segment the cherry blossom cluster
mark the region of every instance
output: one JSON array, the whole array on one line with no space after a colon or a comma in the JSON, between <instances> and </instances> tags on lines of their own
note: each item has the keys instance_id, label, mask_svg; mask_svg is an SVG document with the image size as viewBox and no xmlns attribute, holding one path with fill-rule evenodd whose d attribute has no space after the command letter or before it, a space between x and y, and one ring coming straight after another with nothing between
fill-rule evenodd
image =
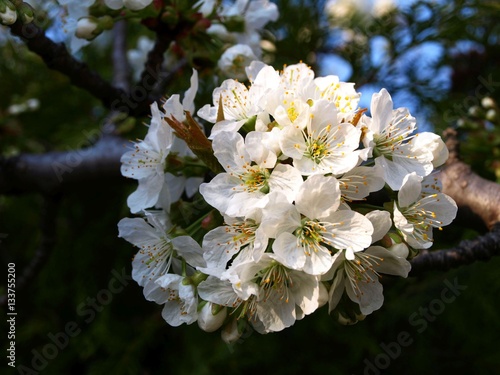
<instances>
[{"instance_id":1,"label":"cherry blossom cluster","mask_svg":"<svg viewBox=\"0 0 500 375\"><path fill-rule=\"evenodd\" d=\"M197 110L198 121L192 117L198 81L194 70L190 88L181 100L179 95L173 95L160 107L154 102L147 136L122 156L122 175L138 180L138 188L127 200L132 212L141 216L120 220L119 235L140 249L133 261L133 278L143 287L146 299L164 305L162 316L172 326L197 322L203 330L214 331L221 328L223 340L236 342L247 328L263 333L281 331L325 305L341 323L354 323L383 306L383 293L380 278L383 274L407 277L410 270L409 257L433 244L433 229L448 225L456 215L457 207L454 201L443 193L433 171L447 160L447 150L440 137L430 132L417 132L416 121L405 107L394 109L391 97L385 89L373 95L369 113L358 106L360 95L351 83L341 82L337 76L316 77L306 64L289 65L280 71L255 60L247 67L248 85L232 79L225 80L213 93L213 102ZM174 222L183 206L174 202L187 200L197 194L212 208L186 229ZM211 131L204 143L178 136L183 124L201 137L200 118ZM200 238L197 234L201 228L206 230Z\"/></svg>"}]
</instances>

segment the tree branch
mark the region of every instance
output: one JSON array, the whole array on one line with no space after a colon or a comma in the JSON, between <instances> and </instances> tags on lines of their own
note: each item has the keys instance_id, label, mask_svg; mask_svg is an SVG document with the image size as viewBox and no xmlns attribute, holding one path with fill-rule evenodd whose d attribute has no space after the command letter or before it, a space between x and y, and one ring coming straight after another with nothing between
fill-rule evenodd
<instances>
[{"instance_id":1,"label":"tree branch","mask_svg":"<svg viewBox=\"0 0 500 375\"><path fill-rule=\"evenodd\" d=\"M459 207L459 212L469 212L482 220L487 228L491 229L495 223L500 222L500 184L487 180L474 173L468 165L459 160L459 144L456 131L450 128L443 133L450 155L445 167L440 171L439 176L443 185L443 192L452 197Z\"/></svg>"},{"instance_id":2,"label":"tree branch","mask_svg":"<svg viewBox=\"0 0 500 375\"><path fill-rule=\"evenodd\" d=\"M130 116L141 117L149 114L149 104L162 98L153 89L158 79L160 70L149 70L143 73L143 78L130 94L124 91L123 78L124 72L120 72L120 88L114 86L105 80L96 72L90 69L86 63L77 60L70 54L62 43L55 43L46 36L44 31L32 23L24 25L20 20L9 26L13 35L21 37L31 51L39 55L48 67L65 75L69 78L72 84L85 90L100 100L106 108L125 113ZM119 29L125 26L117 26L119 34L123 32ZM161 42L161 49L165 46ZM122 41L118 39L117 44Z\"/></svg>"},{"instance_id":3,"label":"tree branch","mask_svg":"<svg viewBox=\"0 0 500 375\"><path fill-rule=\"evenodd\" d=\"M87 91L97 98L101 100L104 105L109 108L114 101L119 101L125 93L121 90L113 86L98 74L89 68L87 64L79 61L69 54L63 43L55 43L46 36L44 31L32 23L24 24L19 20L10 26L12 34L20 37L24 40L29 49L40 56L48 67L64 74L68 77L74 85Z\"/></svg>"},{"instance_id":4,"label":"tree branch","mask_svg":"<svg viewBox=\"0 0 500 375\"><path fill-rule=\"evenodd\" d=\"M50 152L43 154L23 154L8 158L0 158L0 194L11 194L33 192L48 194L77 187L82 184L96 182L102 183L109 181L117 182L121 179L120 168L120 159L125 149L126 141L118 136L104 133L100 139L91 147L63 152Z\"/></svg>"},{"instance_id":5,"label":"tree branch","mask_svg":"<svg viewBox=\"0 0 500 375\"><path fill-rule=\"evenodd\" d=\"M488 233L473 240L464 240L454 248L435 251L425 251L416 257L411 261L412 269L409 276L419 276L431 270L447 271L460 266L470 264L476 261L487 261L493 257L500 255L500 221L492 226L492 230Z\"/></svg>"},{"instance_id":6,"label":"tree branch","mask_svg":"<svg viewBox=\"0 0 500 375\"><path fill-rule=\"evenodd\" d=\"M113 65L113 84L117 87L128 93L130 89L129 78L130 70L127 57L126 28L126 20L121 20L116 22L113 31L114 36L113 43L113 51L112 55Z\"/></svg>"}]
</instances>

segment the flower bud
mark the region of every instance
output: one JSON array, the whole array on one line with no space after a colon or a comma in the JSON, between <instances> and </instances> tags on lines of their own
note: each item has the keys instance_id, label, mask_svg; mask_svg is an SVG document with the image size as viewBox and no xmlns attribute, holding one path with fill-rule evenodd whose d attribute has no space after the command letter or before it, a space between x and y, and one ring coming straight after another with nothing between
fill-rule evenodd
<instances>
[{"instance_id":1,"label":"flower bud","mask_svg":"<svg viewBox=\"0 0 500 375\"><path fill-rule=\"evenodd\" d=\"M493 109L489 109L486 114L486 119L489 121L494 122L498 120L497 112L496 110L492 108Z\"/></svg>"},{"instance_id":2,"label":"flower bud","mask_svg":"<svg viewBox=\"0 0 500 375\"><path fill-rule=\"evenodd\" d=\"M98 31L98 23L97 18L91 16L88 17L84 17L79 19L77 23L77 26L75 34L78 38L89 40L93 39L100 34Z\"/></svg>"},{"instance_id":3,"label":"flower bud","mask_svg":"<svg viewBox=\"0 0 500 375\"><path fill-rule=\"evenodd\" d=\"M34 18L34 10L30 4L26 3L23 2L22 4L18 6L18 11L20 18L24 25L32 22Z\"/></svg>"},{"instance_id":4,"label":"flower bud","mask_svg":"<svg viewBox=\"0 0 500 375\"><path fill-rule=\"evenodd\" d=\"M212 332L218 329L222 326L227 315L227 308L225 307L218 311L213 309L219 306L208 301L203 307L199 313L198 318L198 324L201 329L207 332Z\"/></svg>"},{"instance_id":5,"label":"flower bud","mask_svg":"<svg viewBox=\"0 0 500 375\"><path fill-rule=\"evenodd\" d=\"M153 0L123 0L123 6L131 10L139 10L143 9L151 4Z\"/></svg>"},{"instance_id":6,"label":"flower bud","mask_svg":"<svg viewBox=\"0 0 500 375\"><path fill-rule=\"evenodd\" d=\"M17 19L17 15L16 8L10 1L6 0L0 0L0 23L4 25L11 25L15 23Z\"/></svg>"},{"instance_id":7,"label":"flower bud","mask_svg":"<svg viewBox=\"0 0 500 375\"><path fill-rule=\"evenodd\" d=\"M495 106L495 101L490 97L484 97L481 101L481 105L486 109L494 108Z\"/></svg>"},{"instance_id":8,"label":"flower bud","mask_svg":"<svg viewBox=\"0 0 500 375\"><path fill-rule=\"evenodd\" d=\"M250 46L243 44L237 44L227 49L221 56L218 62L218 67L226 76L242 81L246 79L246 73L245 68L253 61L257 59Z\"/></svg>"},{"instance_id":9,"label":"flower bud","mask_svg":"<svg viewBox=\"0 0 500 375\"><path fill-rule=\"evenodd\" d=\"M105 5L109 8L115 10L121 9L123 6L123 1L121 0L104 0Z\"/></svg>"},{"instance_id":10,"label":"flower bud","mask_svg":"<svg viewBox=\"0 0 500 375\"><path fill-rule=\"evenodd\" d=\"M88 16L78 19L75 35L79 38L88 40L92 40L99 35L105 30L112 29L114 22L112 18L108 16L104 16L99 18L92 16Z\"/></svg>"},{"instance_id":11,"label":"flower bud","mask_svg":"<svg viewBox=\"0 0 500 375\"><path fill-rule=\"evenodd\" d=\"M469 108L468 113L470 116L477 117L481 117L482 111L480 107L478 106L473 106Z\"/></svg>"}]
</instances>

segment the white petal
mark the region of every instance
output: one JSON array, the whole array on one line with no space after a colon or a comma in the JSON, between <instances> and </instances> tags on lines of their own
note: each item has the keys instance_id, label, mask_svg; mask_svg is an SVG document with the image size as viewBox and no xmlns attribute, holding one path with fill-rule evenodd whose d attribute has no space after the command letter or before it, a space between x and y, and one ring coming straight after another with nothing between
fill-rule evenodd
<instances>
[{"instance_id":1,"label":"white petal","mask_svg":"<svg viewBox=\"0 0 500 375\"><path fill-rule=\"evenodd\" d=\"M334 227L329 230L336 236L330 240L332 246L340 250L360 251L366 248L371 244L372 240L373 226L369 220L364 216L354 211L349 211L344 210L335 212L323 221L330 223L334 223Z\"/></svg>"},{"instance_id":2,"label":"white petal","mask_svg":"<svg viewBox=\"0 0 500 375\"><path fill-rule=\"evenodd\" d=\"M244 170L243 166L251 164L251 160L245 148L243 138L239 133L233 132L220 132L214 139L212 145L215 155L222 166L228 173L235 172L240 172Z\"/></svg>"},{"instance_id":3,"label":"white petal","mask_svg":"<svg viewBox=\"0 0 500 375\"><path fill-rule=\"evenodd\" d=\"M294 301L284 302L280 293L275 292L271 292L268 298L257 304L257 314L259 318L268 332L278 332L294 324L296 319L295 312L295 305Z\"/></svg>"},{"instance_id":4,"label":"white petal","mask_svg":"<svg viewBox=\"0 0 500 375\"><path fill-rule=\"evenodd\" d=\"M330 254L329 250L322 246L320 246L317 251L311 252L310 256L307 256L305 264L303 268L304 272L311 275L320 275L324 274L329 271L332 266L334 259Z\"/></svg>"},{"instance_id":5,"label":"white petal","mask_svg":"<svg viewBox=\"0 0 500 375\"><path fill-rule=\"evenodd\" d=\"M383 295L383 288L376 275L373 275L374 282L368 282L362 281L357 283L359 290L358 292L354 291L352 287L351 283L346 283L346 291L350 299L355 302L359 304L361 313L364 315L368 315L377 310L382 306L384 298ZM371 272L370 270L365 272Z\"/></svg>"},{"instance_id":6,"label":"white petal","mask_svg":"<svg viewBox=\"0 0 500 375\"><path fill-rule=\"evenodd\" d=\"M122 218L118 224L119 233L118 237L123 238L137 247L141 247L146 245L150 243L150 241L159 241L160 237L158 232L142 218Z\"/></svg>"},{"instance_id":7,"label":"white petal","mask_svg":"<svg viewBox=\"0 0 500 375\"><path fill-rule=\"evenodd\" d=\"M178 326L184 323L189 324L193 323L197 317L196 306L193 306L195 298L192 285L183 285L182 282L183 276L171 274L167 274L157 280L158 285L167 290L170 295L168 300L165 303L162 313L162 317L172 326Z\"/></svg>"},{"instance_id":8,"label":"white petal","mask_svg":"<svg viewBox=\"0 0 500 375\"><path fill-rule=\"evenodd\" d=\"M203 257L207 263L207 267L212 268L219 268L225 270L228 262L240 249L238 242L233 239L235 232L230 230L229 226L222 226L217 228L216 228L206 234L203 239Z\"/></svg>"},{"instance_id":9,"label":"white petal","mask_svg":"<svg viewBox=\"0 0 500 375\"><path fill-rule=\"evenodd\" d=\"M318 282L318 277L307 275L301 272L293 272L293 276L294 285L292 289L294 294L295 304L298 305L304 314L308 315L314 312L320 305L323 301L319 298L324 299L324 295L326 291L323 284Z\"/></svg>"},{"instance_id":10,"label":"white petal","mask_svg":"<svg viewBox=\"0 0 500 375\"><path fill-rule=\"evenodd\" d=\"M421 185L422 177L418 176L413 171L413 173L406 175L403 180L403 184L398 194L398 203L399 207L408 207L417 201L420 195L421 191Z\"/></svg>"},{"instance_id":11,"label":"white petal","mask_svg":"<svg viewBox=\"0 0 500 375\"><path fill-rule=\"evenodd\" d=\"M455 219L458 209L456 202L452 198L447 195L442 193L438 193L436 197L436 201L432 205L431 210L435 212L436 216L436 219L442 222L441 225L443 226L448 225Z\"/></svg>"},{"instance_id":12,"label":"white petal","mask_svg":"<svg viewBox=\"0 0 500 375\"><path fill-rule=\"evenodd\" d=\"M306 145L304 137L301 130L294 127L285 127L281 132L279 142L282 152L287 156L291 157L295 160L301 160L306 149Z\"/></svg>"},{"instance_id":13,"label":"white petal","mask_svg":"<svg viewBox=\"0 0 500 375\"><path fill-rule=\"evenodd\" d=\"M197 72L194 68L193 71L192 75L190 79L190 88L185 92L184 97L182 102L182 106L184 110L189 111L193 116L194 114L194 99L196 95L198 88L198 74Z\"/></svg>"},{"instance_id":14,"label":"white petal","mask_svg":"<svg viewBox=\"0 0 500 375\"><path fill-rule=\"evenodd\" d=\"M287 202L272 204L271 202L263 209L264 214L260 228L261 228L265 235L271 238L275 238L284 232L292 232L300 226L301 222L301 217L297 209L293 204Z\"/></svg>"},{"instance_id":15,"label":"white petal","mask_svg":"<svg viewBox=\"0 0 500 375\"><path fill-rule=\"evenodd\" d=\"M153 280L148 280L144 286L143 293L147 301L152 301L158 304L163 304L167 301L169 297L169 293L163 288L159 285Z\"/></svg>"},{"instance_id":16,"label":"white petal","mask_svg":"<svg viewBox=\"0 0 500 375\"><path fill-rule=\"evenodd\" d=\"M239 184L239 178L233 177L226 173L222 173L217 175L208 183L201 184L199 190L206 202L224 214L227 210L230 200L236 192L232 189Z\"/></svg>"},{"instance_id":17,"label":"white petal","mask_svg":"<svg viewBox=\"0 0 500 375\"><path fill-rule=\"evenodd\" d=\"M340 191L339 182L333 177L328 177L321 175L315 175L309 177L301 186L297 195L295 203L297 208L302 214L311 219L319 219L327 216L338 208L340 204Z\"/></svg>"},{"instance_id":18,"label":"white petal","mask_svg":"<svg viewBox=\"0 0 500 375\"><path fill-rule=\"evenodd\" d=\"M385 236L392 226L391 214L387 211L376 210L366 214L365 217L369 219L374 227L374 231L372 237L372 243L381 240Z\"/></svg>"},{"instance_id":19,"label":"white petal","mask_svg":"<svg viewBox=\"0 0 500 375\"><path fill-rule=\"evenodd\" d=\"M375 159L376 166L380 167L384 174L384 178L386 182L392 190L397 191L401 188L404 178L409 172L401 166L387 159L383 156L380 156Z\"/></svg>"},{"instance_id":20,"label":"white petal","mask_svg":"<svg viewBox=\"0 0 500 375\"><path fill-rule=\"evenodd\" d=\"M371 114L372 118L371 129L373 132L378 134L391 122L392 116L393 104L392 99L390 95L386 89L381 89L379 93L375 93L372 97L371 104Z\"/></svg>"},{"instance_id":21,"label":"white petal","mask_svg":"<svg viewBox=\"0 0 500 375\"><path fill-rule=\"evenodd\" d=\"M412 148L419 150L424 149L428 150L432 153L433 157L432 163L435 168L445 163L448 158L449 154L448 150L445 144L439 135L429 132L423 132L418 134L412 141Z\"/></svg>"},{"instance_id":22,"label":"white petal","mask_svg":"<svg viewBox=\"0 0 500 375\"><path fill-rule=\"evenodd\" d=\"M162 189L164 182L163 176L159 175L153 175L146 178L142 179L138 181L138 186L137 190L130 195L127 199L127 203L132 213L137 213L147 208L153 207L157 203L161 189Z\"/></svg>"},{"instance_id":23,"label":"white petal","mask_svg":"<svg viewBox=\"0 0 500 375\"><path fill-rule=\"evenodd\" d=\"M407 277L411 269L411 264L404 258L399 257L390 251L382 247L378 246L372 246L365 251L365 253L378 257L383 259L375 268L377 272L391 275L395 275L403 277Z\"/></svg>"},{"instance_id":24,"label":"white petal","mask_svg":"<svg viewBox=\"0 0 500 375\"><path fill-rule=\"evenodd\" d=\"M297 193L299 189L303 182L302 174L295 168L289 165L283 164L278 164L274 169L270 176L268 181L271 192L280 192L284 194L289 202L292 203L295 199Z\"/></svg>"},{"instance_id":25,"label":"white petal","mask_svg":"<svg viewBox=\"0 0 500 375\"><path fill-rule=\"evenodd\" d=\"M207 279L199 284L197 289L200 296L203 300L211 302L219 305L231 307L237 307L242 301L235 292L230 282L221 280L216 277L210 276Z\"/></svg>"},{"instance_id":26,"label":"white petal","mask_svg":"<svg viewBox=\"0 0 500 375\"><path fill-rule=\"evenodd\" d=\"M344 292L345 288L345 274L342 268L340 271L336 273L329 291L329 303L328 312L331 313L337 306Z\"/></svg>"},{"instance_id":27,"label":"white petal","mask_svg":"<svg viewBox=\"0 0 500 375\"><path fill-rule=\"evenodd\" d=\"M174 247L177 251L179 255L186 260L188 264L194 267L205 267L206 263L202 256L203 252L200 246L192 237L188 236L180 236L172 239L171 241Z\"/></svg>"},{"instance_id":28,"label":"white petal","mask_svg":"<svg viewBox=\"0 0 500 375\"><path fill-rule=\"evenodd\" d=\"M246 135L245 139L245 143L246 149L251 159L257 163L260 167L272 169L275 165L277 160L276 154L271 150L265 147L264 140L268 135L270 133L265 133L253 131Z\"/></svg>"},{"instance_id":29,"label":"white petal","mask_svg":"<svg viewBox=\"0 0 500 375\"><path fill-rule=\"evenodd\" d=\"M290 233L286 232L281 233L273 244L273 250L277 257L277 260L286 266L290 268L298 270L302 270L306 261L306 257L305 253L304 248L298 245L297 237Z\"/></svg>"}]
</instances>

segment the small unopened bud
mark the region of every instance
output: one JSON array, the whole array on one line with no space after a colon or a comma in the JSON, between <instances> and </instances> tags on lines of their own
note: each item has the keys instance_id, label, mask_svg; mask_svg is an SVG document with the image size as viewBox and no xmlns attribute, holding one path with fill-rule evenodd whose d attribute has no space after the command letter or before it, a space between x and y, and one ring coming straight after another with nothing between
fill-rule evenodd
<instances>
[{"instance_id":1,"label":"small unopened bud","mask_svg":"<svg viewBox=\"0 0 500 375\"><path fill-rule=\"evenodd\" d=\"M494 122L498 120L497 110L496 112L496 110L492 108L493 109L489 109L486 114L486 119L489 121Z\"/></svg>"},{"instance_id":2,"label":"small unopened bud","mask_svg":"<svg viewBox=\"0 0 500 375\"><path fill-rule=\"evenodd\" d=\"M131 10L140 10L145 8L150 5L153 1L154 0L123 0L123 6Z\"/></svg>"},{"instance_id":3,"label":"small unopened bud","mask_svg":"<svg viewBox=\"0 0 500 375\"><path fill-rule=\"evenodd\" d=\"M482 112L481 108L478 106L473 106L469 108L468 113L470 115L474 117L480 117Z\"/></svg>"},{"instance_id":4,"label":"small unopened bud","mask_svg":"<svg viewBox=\"0 0 500 375\"><path fill-rule=\"evenodd\" d=\"M78 19L75 35L79 38L88 40L92 40L99 35L105 30L108 30L112 28L114 23L113 19L109 16L105 16L98 18L91 16L86 17Z\"/></svg>"},{"instance_id":5,"label":"small unopened bud","mask_svg":"<svg viewBox=\"0 0 500 375\"><path fill-rule=\"evenodd\" d=\"M75 34L78 38L89 40L93 39L100 34L98 31L98 22L96 17L91 16L85 17L78 19L77 26Z\"/></svg>"},{"instance_id":6,"label":"small unopened bud","mask_svg":"<svg viewBox=\"0 0 500 375\"><path fill-rule=\"evenodd\" d=\"M15 23L17 19L17 15L16 8L10 1L6 0L0 0L0 23L4 25L11 25Z\"/></svg>"},{"instance_id":7,"label":"small unopened bud","mask_svg":"<svg viewBox=\"0 0 500 375\"><path fill-rule=\"evenodd\" d=\"M494 108L495 106L495 101L490 97L484 97L481 101L481 105L486 109Z\"/></svg>"},{"instance_id":8,"label":"small unopened bud","mask_svg":"<svg viewBox=\"0 0 500 375\"><path fill-rule=\"evenodd\" d=\"M18 6L18 11L20 18L24 25L32 22L34 18L34 10L30 4L26 3L23 2L22 4Z\"/></svg>"},{"instance_id":9,"label":"small unopened bud","mask_svg":"<svg viewBox=\"0 0 500 375\"><path fill-rule=\"evenodd\" d=\"M212 332L217 330L222 326L227 315L227 308L224 307L223 309L217 311L213 308L218 306L208 302L203 307L199 313L198 318L198 324L201 329L207 332Z\"/></svg>"}]
</instances>

